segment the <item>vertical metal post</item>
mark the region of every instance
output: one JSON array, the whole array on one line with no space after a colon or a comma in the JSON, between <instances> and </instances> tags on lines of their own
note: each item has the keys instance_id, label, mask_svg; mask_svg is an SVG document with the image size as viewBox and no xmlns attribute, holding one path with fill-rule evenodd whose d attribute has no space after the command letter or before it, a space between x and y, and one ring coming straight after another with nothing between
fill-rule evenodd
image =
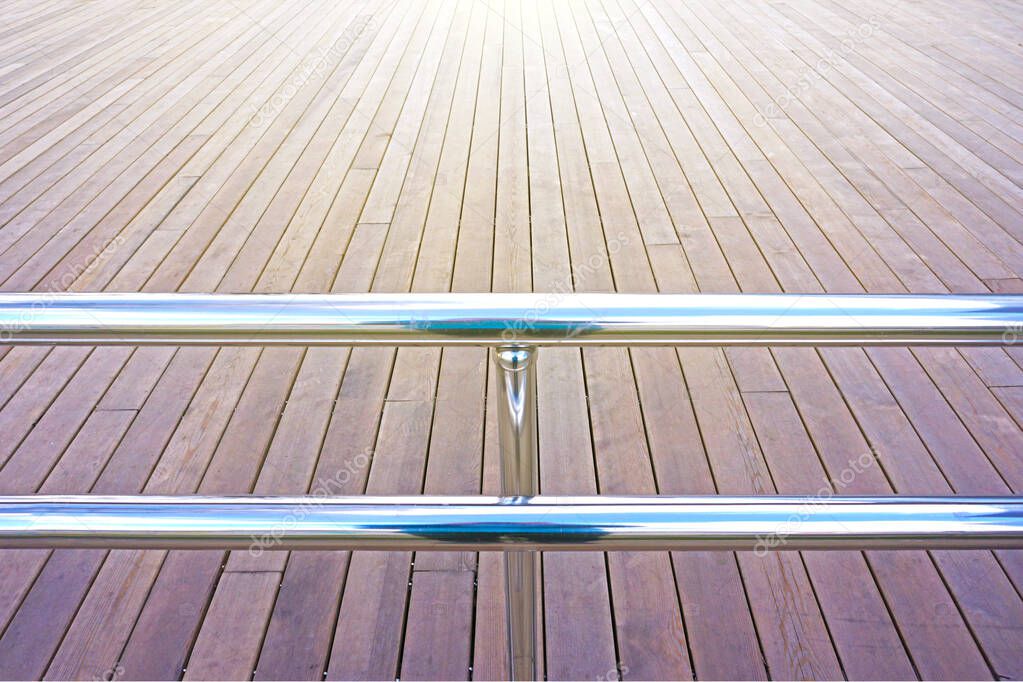
<instances>
[{"instance_id":1,"label":"vertical metal post","mask_svg":"<svg viewBox=\"0 0 1023 682\"><path fill-rule=\"evenodd\" d=\"M498 347L496 354L500 395L498 401L502 495L511 498L529 497L539 493L537 420L536 411L536 348L528 346ZM511 678L515 680L543 679L538 655L539 615L538 587L539 583L539 552L533 551L505 552L506 615Z\"/></svg>"}]
</instances>

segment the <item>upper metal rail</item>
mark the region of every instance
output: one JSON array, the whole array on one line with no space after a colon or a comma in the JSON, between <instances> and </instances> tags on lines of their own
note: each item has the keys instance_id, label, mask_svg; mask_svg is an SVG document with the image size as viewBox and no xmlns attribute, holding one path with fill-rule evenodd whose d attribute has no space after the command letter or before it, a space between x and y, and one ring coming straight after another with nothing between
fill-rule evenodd
<instances>
[{"instance_id":1,"label":"upper metal rail","mask_svg":"<svg viewBox=\"0 0 1023 682\"><path fill-rule=\"evenodd\" d=\"M0 548L58 547L219 549L282 550L318 549L440 551L534 550L585 551L648 550L925 549L1023 548L1023 497L847 497L822 499L778 496L586 497L256 497L34 496L0 498Z\"/></svg>"},{"instance_id":2,"label":"upper metal rail","mask_svg":"<svg viewBox=\"0 0 1023 682\"><path fill-rule=\"evenodd\" d=\"M1023 332L1023 295L850 295L498 294L276 294L254 295L170 294L31 294L0 294L0 343L26 344L149 345L487 345L715 345L999 345Z\"/></svg>"}]
</instances>

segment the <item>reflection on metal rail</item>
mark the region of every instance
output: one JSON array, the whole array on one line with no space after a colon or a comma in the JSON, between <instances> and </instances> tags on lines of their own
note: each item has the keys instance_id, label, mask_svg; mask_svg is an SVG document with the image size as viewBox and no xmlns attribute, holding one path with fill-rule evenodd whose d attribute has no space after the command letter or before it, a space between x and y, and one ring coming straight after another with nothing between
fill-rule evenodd
<instances>
[{"instance_id":1,"label":"reflection on metal rail","mask_svg":"<svg viewBox=\"0 0 1023 682\"><path fill-rule=\"evenodd\" d=\"M212 498L0 497L0 547L181 547L275 549L327 548L429 550L504 550L509 662L514 679L543 678L538 654L538 550L698 549L1023 548L1023 498L613 498L550 498L538 497L535 359L537 345L1001 345L1023 337L1023 295L641 295L613 294L189 295L182 294L0 294L0 344L318 345L479 345L495 347L503 498Z\"/></svg>"},{"instance_id":2,"label":"reflection on metal rail","mask_svg":"<svg viewBox=\"0 0 1023 682\"><path fill-rule=\"evenodd\" d=\"M698 550L975 548L1023 548L1023 499L1000 497L839 497L835 498L694 496L688 497L544 497L523 498L414 496L408 497L179 497L85 496L0 497L0 548L49 547L163 549L246 549L259 553L268 549L294 550L315 549L434 551L495 550Z\"/></svg>"},{"instance_id":3,"label":"reflection on metal rail","mask_svg":"<svg viewBox=\"0 0 1023 682\"><path fill-rule=\"evenodd\" d=\"M335 295L79 294L0 294L0 336L3 342L79 344L334 345L672 345L996 344L1023 330L1023 296L1003 295L641 295L619 294L346 294Z\"/></svg>"}]
</instances>

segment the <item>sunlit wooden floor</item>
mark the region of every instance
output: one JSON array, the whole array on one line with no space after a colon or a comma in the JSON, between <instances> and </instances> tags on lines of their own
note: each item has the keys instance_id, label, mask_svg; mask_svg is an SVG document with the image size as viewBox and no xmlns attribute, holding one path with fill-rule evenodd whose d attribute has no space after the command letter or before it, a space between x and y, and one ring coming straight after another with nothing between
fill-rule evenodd
<instances>
[{"instance_id":1,"label":"sunlit wooden floor","mask_svg":"<svg viewBox=\"0 0 1023 682\"><path fill-rule=\"evenodd\" d=\"M0 6L0 277L2 291L242 291L1023 292L1023 4L1009 0L686 0L222 0L10 0ZM495 493L497 478L489 364L485 350L63 348L0 349L0 493ZM1006 494L1023 490L1023 329L1020 346L1001 349L545 350L540 363L541 477L546 493ZM506 674L500 556L379 553L0 551L0 678L495 678ZM1023 678L1023 555L1017 552L545 554L545 661L549 678Z\"/></svg>"}]
</instances>

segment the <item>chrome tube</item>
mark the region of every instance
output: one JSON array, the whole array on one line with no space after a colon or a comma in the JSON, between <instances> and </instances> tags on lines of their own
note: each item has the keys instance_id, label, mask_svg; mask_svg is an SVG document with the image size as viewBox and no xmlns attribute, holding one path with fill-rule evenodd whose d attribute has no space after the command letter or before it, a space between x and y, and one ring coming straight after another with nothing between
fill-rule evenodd
<instances>
[{"instance_id":1,"label":"chrome tube","mask_svg":"<svg viewBox=\"0 0 1023 682\"><path fill-rule=\"evenodd\" d=\"M798 295L466 294L217 295L205 294L29 294L0 294L0 343L31 344L356 345L823 345L1005 344L1023 335L1023 295Z\"/></svg>"},{"instance_id":2,"label":"chrome tube","mask_svg":"<svg viewBox=\"0 0 1023 682\"><path fill-rule=\"evenodd\" d=\"M538 463L538 441L536 416L536 349L528 347L506 347L497 349L495 359L498 371L498 414L502 494L506 497L533 497L539 492Z\"/></svg>"},{"instance_id":3,"label":"chrome tube","mask_svg":"<svg viewBox=\"0 0 1023 682\"><path fill-rule=\"evenodd\" d=\"M525 504L539 492L536 387L536 349L531 347L503 347L496 350L495 361L497 366L499 395L497 403L502 494L508 504ZM539 588L540 564L539 552L534 551L514 551L505 553L505 572L506 616L511 680L543 680L538 653L540 612Z\"/></svg>"},{"instance_id":4,"label":"chrome tube","mask_svg":"<svg viewBox=\"0 0 1023 682\"><path fill-rule=\"evenodd\" d=\"M826 499L783 497L548 497L518 498L478 497L248 497L36 496L0 497L0 548L37 548L41 547L243 549L251 551L321 549L374 550L586 550L692 550L920 549L1023 548L1023 497L838 497Z\"/></svg>"}]
</instances>

